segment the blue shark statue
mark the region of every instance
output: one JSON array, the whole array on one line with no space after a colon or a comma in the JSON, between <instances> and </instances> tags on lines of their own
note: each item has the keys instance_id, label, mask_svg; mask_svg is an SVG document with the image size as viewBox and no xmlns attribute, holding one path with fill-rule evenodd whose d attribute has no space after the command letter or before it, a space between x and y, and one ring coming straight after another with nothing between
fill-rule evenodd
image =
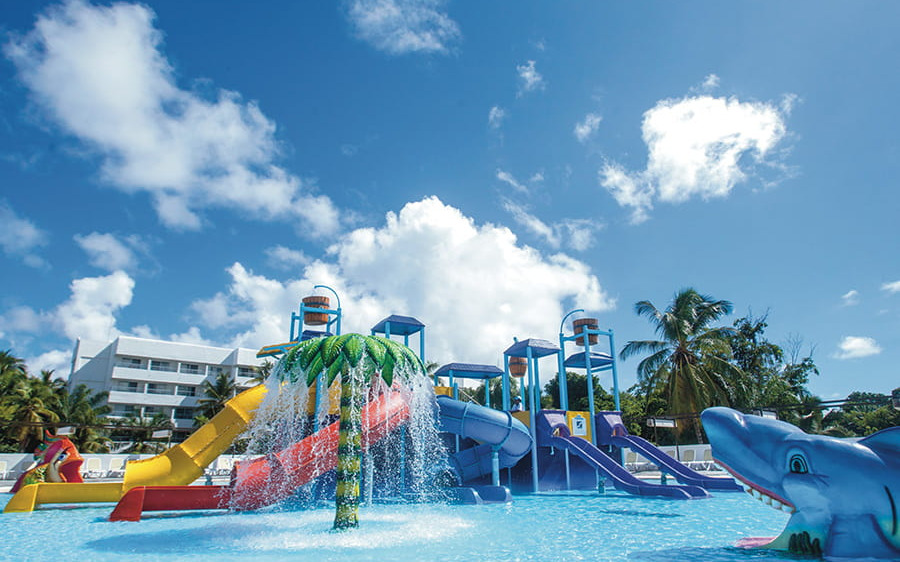
<instances>
[{"instance_id":1,"label":"blue shark statue","mask_svg":"<svg viewBox=\"0 0 900 562\"><path fill-rule=\"evenodd\" d=\"M729 408L715 407L702 412L702 422L711 444L714 459L734 476L752 496L776 508L792 513L784 531L770 542L753 546L828 557L900 559L900 427L889 428L857 441L807 434L794 426L781 421L743 414Z\"/></svg>"}]
</instances>

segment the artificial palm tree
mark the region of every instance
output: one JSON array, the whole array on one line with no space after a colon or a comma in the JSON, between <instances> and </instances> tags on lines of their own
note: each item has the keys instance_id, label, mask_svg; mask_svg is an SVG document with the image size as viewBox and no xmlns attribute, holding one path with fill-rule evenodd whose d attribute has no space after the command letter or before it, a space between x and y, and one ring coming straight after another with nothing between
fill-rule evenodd
<instances>
[{"instance_id":1,"label":"artificial palm tree","mask_svg":"<svg viewBox=\"0 0 900 562\"><path fill-rule=\"evenodd\" d=\"M641 301L635 304L635 313L650 320L660 340L628 341L620 353L622 358L649 353L637 366L638 379L649 391L662 390L671 414L696 413L707 407L718 405L730 405L732 392L729 381L740 381L743 375L740 369L728 361L731 354L728 338L735 331L728 327L709 327L713 322L733 311L732 303L724 300L715 300L709 296L700 294L692 288L686 288L677 293L672 302L664 311L659 311L650 301ZM699 425L694 423L699 443L701 438Z\"/></svg>"},{"instance_id":2,"label":"artificial palm tree","mask_svg":"<svg viewBox=\"0 0 900 562\"><path fill-rule=\"evenodd\" d=\"M313 339L302 342L287 353L276 370L282 378L294 382L304 375L308 387L319 377L324 375L326 388L340 375L341 392L336 494L336 511L333 530L343 530L358 527L362 430L362 408L367 388L377 376L390 387L396 376L408 379L415 374L425 374L422 362L409 348L384 337L346 334L344 335Z\"/></svg>"}]
</instances>

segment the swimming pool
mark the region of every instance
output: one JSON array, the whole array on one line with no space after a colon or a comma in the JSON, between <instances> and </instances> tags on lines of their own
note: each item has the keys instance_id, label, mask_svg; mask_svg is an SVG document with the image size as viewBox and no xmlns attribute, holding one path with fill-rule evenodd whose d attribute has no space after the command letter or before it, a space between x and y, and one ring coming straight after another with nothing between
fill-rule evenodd
<instances>
[{"instance_id":1,"label":"swimming pool","mask_svg":"<svg viewBox=\"0 0 900 562\"><path fill-rule=\"evenodd\" d=\"M356 531L337 534L330 532L334 507L307 510L236 513L149 514L139 523L106 522L112 506L45 510L0 515L0 557L7 560L55 559L60 560L171 560L181 558L196 560L319 560L618 560L707 562L785 560L774 553L741 551L730 546L744 536L775 536L782 530L788 517L741 493L720 493L706 500L676 501L625 496L610 489L604 496L593 492L560 492L518 496L508 505L464 506L435 504L366 506L360 511L361 527ZM12 496L0 493L0 507Z\"/></svg>"}]
</instances>

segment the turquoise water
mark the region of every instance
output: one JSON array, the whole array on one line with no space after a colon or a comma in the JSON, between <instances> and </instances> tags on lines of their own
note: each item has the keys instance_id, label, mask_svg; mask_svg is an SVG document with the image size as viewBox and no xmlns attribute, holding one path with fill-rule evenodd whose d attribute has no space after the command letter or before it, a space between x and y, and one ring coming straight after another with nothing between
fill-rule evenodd
<instances>
[{"instance_id":1,"label":"turquoise water","mask_svg":"<svg viewBox=\"0 0 900 562\"><path fill-rule=\"evenodd\" d=\"M602 496L594 492L568 492L517 496L510 505L466 506L436 504L367 506L361 510L361 528L353 532L337 534L330 532L334 508L246 513L209 512L147 515L141 522L106 522L111 506L44 509L35 512L0 515L0 558L11 560L56 559L61 560L170 560L182 558L194 560L355 560L619 560L708 562L786 560L771 553L749 552L730 546L744 536L775 536L782 530L788 517L741 493L720 493L710 499L687 501L636 498L611 491ZM0 504L5 505L11 496L0 493Z\"/></svg>"}]
</instances>

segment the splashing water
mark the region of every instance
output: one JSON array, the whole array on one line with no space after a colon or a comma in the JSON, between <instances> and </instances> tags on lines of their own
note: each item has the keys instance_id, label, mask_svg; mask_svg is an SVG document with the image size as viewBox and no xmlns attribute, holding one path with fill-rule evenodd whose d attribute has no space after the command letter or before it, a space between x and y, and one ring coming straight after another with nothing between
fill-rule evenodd
<instances>
[{"instance_id":1,"label":"splashing water","mask_svg":"<svg viewBox=\"0 0 900 562\"><path fill-rule=\"evenodd\" d=\"M247 443L245 460L238 463L230 506L235 509L269 504L274 498L282 509L297 506L308 507L334 498L334 446L325 439L306 439L310 446L305 448L292 447L287 455L285 450L314 434L313 418L310 414L311 389L307 386L305 373L285 372L285 361L280 361L266 381L267 394L240 440ZM390 387L378 376L373 376L366 393L369 419L381 420L396 413L382 397L402 400L409 414L404 423L368 448L363 457L361 500L366 503L389 498L393 501L429 501L442 497L435 479L449 468L447 453L438 433L437 406L431 382L423 373L410 367L398 366L395 379ZM330 392L324 392L318 410L314 414L319 423L320 434L324 434L336 420ZM264 480L243 468L253 459L263 457L271 464ZM298 488L289 476L304 466L321 476ZM333 382L338 385L342 376L354 376L346 372Z\"/></svg>"}]
</instances>

